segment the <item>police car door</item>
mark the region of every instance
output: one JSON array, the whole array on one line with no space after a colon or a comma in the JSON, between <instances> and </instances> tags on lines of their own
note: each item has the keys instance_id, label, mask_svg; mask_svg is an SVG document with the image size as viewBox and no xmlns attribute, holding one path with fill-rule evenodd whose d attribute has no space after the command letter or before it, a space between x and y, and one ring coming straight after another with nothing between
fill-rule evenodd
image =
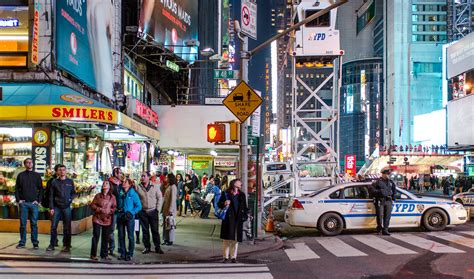
<instances>
[{"instance_id":1,"label":"police car door","mask_svg":"<svg viewBox=\"0 0 474 279\"><path fill-rule=\"evenodd\" d=\"M352 228L360 228L375 227L375 209L373 204L373 200L369 198L369 194L368 187L364 185L357 186L351 186L344 188L343 195L344 202L341 203L342 212L348 226Z\"/></svg>"},{"instance_id":2,"label":"police car door","mask_svg":"<svg viewBox=\"0 0 474 279\"><path fill-rule=\"evenodd\" d=\"M397 226L402 227L418 225L420 222L422 213L424 209L424 206L422 202L413 200L408 196L404 194L399 190L397 189L396 197L396 201L393 205L392 210L392 217L390 223L391 226Z\"/></svg>"}]
</instances>

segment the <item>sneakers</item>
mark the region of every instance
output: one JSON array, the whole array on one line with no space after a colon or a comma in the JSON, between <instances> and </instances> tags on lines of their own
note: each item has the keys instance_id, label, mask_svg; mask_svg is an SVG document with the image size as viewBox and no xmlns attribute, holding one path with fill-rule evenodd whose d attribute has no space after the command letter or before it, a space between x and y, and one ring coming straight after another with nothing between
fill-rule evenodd
<instances>
[{"instance_id":1,"label":"sneakers","mask_svg":"<svg viewBox=\"0 0 474 279\"><path fill-rule=\"evenodd\" d=\"M69 253L71 250L72 249L68 246L67 246L63 247L64 248L60 251L64 253Z\"/></svg>"},{"instance_id":2,"label":"sneakers","mask_svg":"<svg viewBox=\"0 0 474 279\"><path fill-rule=\"evenodd\" d=\"M145 248L142 252L142 254L148 254L152 251L148 248Z\"/></svg>"},{"instance_id":3,"label":"sneakers","mask_svg":"<svg viewBox=\"0 0 474 279\"><path fill-rule=\"evenodd\" d=\"M222 263L227 263L229 260L230 259L224 258L222 261Z\"/></svg>"},{"instance_id":4,"label":"sneakers","mask_svg":"<svg viewBox=\"0 0 474 279\"><path fill-rule=\"evenodd\" d=\"M235 258L231 259L232 264L233 263L236 263L237 262Z\"/></svg>"},{"instance_id":5,"label":"sneakers","mask_svg":"<svg viewBox=\"0 0 474 279\"><path fill-rule=\"evenodd\" d=\"M38 250L39 248L38 244L33 244L33 248L34 250Z\"/></svg>"},{"instance_id":6,"label":"sneakers","mask_svg":"<svg viewBox=\"0 0 474 279\"><path fill-rule=\"evenodd\" d=\"M157 248L155 248L155 252L159 254L164 254L164 251L159 247Z\"/></svg>"},{"instance_id":7,"label":"sneakers","mask_svg":"<svg viewBox=\"0 0 474 279\"><path fill-rule=\"evenodd\" d=\"M54 246L50 245L49 245L46 250L47 251L54 251L55 250Z\"/></svg>"},{"instance_id":8,"label":"sneakers","mask_svg":"<svg viewBox=\"0 0 474 279\"><path fill-rule=\"evenodd\" d=\"M388 230L383 230L382 233L382 235L389 236L391 235Z\"/></svg>"},{"instance_id":9,"label":"sneakers","mask_svg":"<svg viewBox=\"0 0 474 279\"><path fill-rule=\"evenodd\" d=\"M16 246L16 249L24 249L25 247L25 245L19 244Z\"/></svg>"},{"instance_id":10,"label":"sneakers","mask_svg":"<svg viewBox=\"0 0 474 279\"><path fill-rule=\"evenodd\" d=\"M96 261L98 260L98 257L96 256L90 256L90 259Z\"/></svg>"},{"instance_id":11,"label":"sneakers","mask_svg":"<svg viewBox=\"0 0 474 279\"><path fill-rule=\"evenodd\" d=\"M101 257L101 260L104 261L109 261L113 260L109 257L107 256L105 257Z\"/></svg>"},{"instance_id":12,"label":"sneakers","mask_svg":"<svg viewBox=\"0 0 474 279\"><path fill-rule=\"evenodd\" d=\"M132 257L127 255L125 258L125 261L131 261L132 259Z\"/></svg>"}]
</instances>

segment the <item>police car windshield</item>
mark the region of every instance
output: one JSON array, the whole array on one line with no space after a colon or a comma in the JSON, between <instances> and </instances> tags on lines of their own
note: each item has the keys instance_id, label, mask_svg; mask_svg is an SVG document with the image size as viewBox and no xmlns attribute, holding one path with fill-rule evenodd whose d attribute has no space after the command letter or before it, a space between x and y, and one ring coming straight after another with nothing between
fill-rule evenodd
<instances>
[{"instance_id":1,"label":"police car windshield","mask_svg":"<svg viewBox=\"0 0 474 279\"><path fill-rule=\"evenodd\" d=\"M322 188L321 188L312 193L307 196L312 197L313 197L329 189L335 187L333 186L327 186Z\"/></svg>"}]
</instances>

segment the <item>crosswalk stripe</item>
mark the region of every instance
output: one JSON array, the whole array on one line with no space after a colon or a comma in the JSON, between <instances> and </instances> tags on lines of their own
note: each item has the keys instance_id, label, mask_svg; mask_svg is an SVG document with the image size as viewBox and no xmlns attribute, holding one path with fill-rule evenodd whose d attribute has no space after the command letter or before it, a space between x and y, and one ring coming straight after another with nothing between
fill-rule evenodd
<instances>
[{"instance_id":1,"label":"crosswalk stripe","mask_svg":"<svg viewBox=\"0 0 474 279\"><path fill-rule=\"evenodd\" d=\"M474 231L459 231L458 233L464 234L472 236L474 236Z\"/></svg>"},{"instance_id":2,"label":"crosswalk stripe","mask_svg":"<svg viewBox=\"0 0 474 279\"><path fill-rule=\"evenodd\" d=\"M399 240L420 248L431 251L431 252L436 253L465 253L465 251L460 250L440 243L427 239L410 234L392 234L392 237Z\"/></svg>"},{"instance_id":3,"label":"crosswalk stripe","mask_svg":"<svg viewBox=\"0 0 474 279\"><path fill-rule=\"evenodd\" d=\"M333 254L338 257L349 257L362 256L366 256L368 255L359 250L347 244L343 241L337 238L330 237L332 238L325 238L317 239L317 242L320 244L327 250Z\"/></svg>"},{"instance_id":4,"label":"crosswalk stripe","mask_svg":"<svg viewBox=\"0 0 474 279\"><path fill-rule=\"evenodd\" d=\"M377 250L385 254L389 255L412 254L417 254L417 252L411 250L395 244L385 240L373 235L359 235L355 236L351 236L360 242Z\"/></svg>"},{"instance_id":5,"label":"crosswalk stripe","mask_svg":"<svg viewBox=\"0 0 474 279\"><path fill-rule=\"evenodd\" d=\"M246 273L244 274L206 274L205 277L207 279L237 279L241 278L245 275L245 279L271 279L274 277L269 273ZM164 275L149 274L145 275L114 275L114 278L126 278L130 279L131 277L135 279L138 278L151 279L149 278L170 279L198 279L203 278L203 274L197 275L190 274L182 275L178 275L170 274ZM48 279L64 279L64 275L52 275L42 276L38 275L10 274L8 276L9 279L31 279L35 278ZM67 278L72 279L98 278L94 276L86 277L82 275L68 275Z\"/></svg>"},{"instance_id":6,"label":"crosswalk stripe","mask_svg":"<svg viewBox=\"0 0 474 279\"><path fill-rule=\"evenodd\" d=\"M474 248L474 239L469 238L462 236L446 232L429 232L428 235L445 240L453 243L471 248Z\"/></svg>"},{"instance_id":7,"label":"crosswalk stripe","mask_svg":"<svg viewBox=\"0 0 474 279\"><path fill-rule=\"evenodd\" d=\"M295 243L293 244L294 248L289 249L285 249L285 252L290 260L291 261L295 261L311 259L319 259L320 257L314 252L304 243Z\"/></svg>"}]
</instances>

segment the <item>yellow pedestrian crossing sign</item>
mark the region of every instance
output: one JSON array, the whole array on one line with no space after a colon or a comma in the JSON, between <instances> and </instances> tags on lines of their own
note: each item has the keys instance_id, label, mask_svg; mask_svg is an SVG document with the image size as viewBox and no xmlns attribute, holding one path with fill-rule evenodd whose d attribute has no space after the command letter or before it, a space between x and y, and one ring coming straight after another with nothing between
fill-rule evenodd
<instances>
[{"instance_id":1,"label":"yellow pedestrian crossing sign","mask_svg":"<svg viewBox=\"0 0 474 279\"><path fill-rule=\"evenodd\" d=\"M263 102L261 97L245 82L241 81L227 97L223 100L223 104L239 119L242 124Z\"/></svg>"}]
</instances>

